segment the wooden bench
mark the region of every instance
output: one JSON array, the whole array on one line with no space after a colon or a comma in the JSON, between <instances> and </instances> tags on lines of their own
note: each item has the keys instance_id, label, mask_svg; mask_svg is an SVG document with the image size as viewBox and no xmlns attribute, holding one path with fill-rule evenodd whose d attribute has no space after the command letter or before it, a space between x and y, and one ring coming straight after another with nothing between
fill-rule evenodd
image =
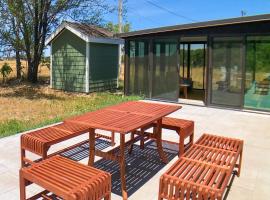
<instances>
[{"instance_id":1,"label":"wooden bench","mask_svg":"<svg viewBox=\"0 0 270 200\"><path fill-rule=\"evenodd\" d=\"M29 181L36 184L41 187L45 190L27 199L31 199L31 200L40 198L45 199L59 199L55 197L57 197L68 200L75 200L82 199L97 200L101 199L110 200L111 198L111 175L108 173L76 162L60 156L54 156L38 163L36 163L28 167L22 168L20 171L20 200L26 200L26 186Z\"/></svg>"},{"instance_id":2,"label":"wooden bench","mask_svg":"<svg viewBox=\"0 0 270 200\"><path fill-rule=\"evenodd\" d=\"M27 164L33 164L33 161L27 158L26 157L26 150L37 155L44 159L48 158L48 151L51 146L67 140L78 136L82 134L89 133L89 127L84 125L80 125L73 123L69 122L65 122L60 124L45 128L37 130L21 135L21 165L23 168ZM56 155L73 148L80 146L89 142L89 139L79 143L51 154L50 156ZM101 137L110 140L112 137L107 136L99 134L96 134L96 137L99 138Z\"/></svg>"},{"instance_id":3,"label":"wooden bench","mask_svg":"<svg viewBox=\"0 0 270 200\"><path fill-rule=\"evenodd\" d=\"M204 134L185 154L172 165L168 171L161 176L159 188L159 200L164 199L172 200L177 199L181 200L186 199L200 200L201 199L216 199L221 200L235 168L238 168L238 176L240 175L242 158L243 144L242 140L218 136L208 134Z\"/></svg>"},{"instance_id":4,"label":"wooden bench","mask_svg":"<svg viewBox=\"0 0 270 200\"><path fill-rule=\"evenodd\" d=\"M193 143L194 137L194 121L176 118L168 117L163 117L162 120L162 127L160 128L176 131L176 132L179 136L179 143L178 141L179 147L179 153L178 155L179 157L184 154L185 148L189 148ZM143 149L145 138L142 138L141 141L141 146ZM146 128L145 129L151 128L149 127L153 126L155 129L156 127L156 123ZM189 142L185 145L185 141L188 137L189 138ZM162 140L165 141L167 140Z\"/></svg>"}]
</instances>

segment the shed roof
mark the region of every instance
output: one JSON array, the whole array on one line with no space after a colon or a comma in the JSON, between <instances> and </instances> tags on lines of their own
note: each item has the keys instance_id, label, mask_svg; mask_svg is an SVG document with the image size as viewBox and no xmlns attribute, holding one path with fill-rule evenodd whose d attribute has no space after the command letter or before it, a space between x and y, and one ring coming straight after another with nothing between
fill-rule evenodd
<instances>
[{"instance_id":1,"label":"shed roof","mask_svg":"<svg viewBox=\"0 0 270 200\"><path fill-rule=\"evenodd\" d=\"M55 38L62 33L62 31L66 29L70 31L79 37L87 42L103 43L118 44L122 44L123 40L119 38L118 38L111 32L103 28L88 24L75 22L63 21L59 27L48 37L45 43L47 45L51 43Z\"/></svg>"},{"instance_id":2,"label":"shed roof","mask_svg":"<svg viewBox=\"0 0 270 200\"><path fill-rule=\"evenodd\" d=\"M211 27L223 26L227 25L238 24L250 23L253 22L270 21L270 14L262 14L264 15L259 15L242 17L225 19L202 22L193 23L170 26L162 27L158 28L148 29L130 32L126 33L118 34L119 37L124 38L132 37L133 36L146 35L158 33L162 33L167 32L184 30L195 29Z\"/></svg>"},{"instance_id":3,"label":"shed roof","mask_svg":"<svg viewBox=\"0 0 270 200\"><path fill-rule=\"evenodd\" d=\"M70 26L84 34L90 36L101 37L110 38L114 38L114 34L111 32L103 28L88 24L83 23L73 22L65 21L66 24Z\"/></svg>"}]
</instances>

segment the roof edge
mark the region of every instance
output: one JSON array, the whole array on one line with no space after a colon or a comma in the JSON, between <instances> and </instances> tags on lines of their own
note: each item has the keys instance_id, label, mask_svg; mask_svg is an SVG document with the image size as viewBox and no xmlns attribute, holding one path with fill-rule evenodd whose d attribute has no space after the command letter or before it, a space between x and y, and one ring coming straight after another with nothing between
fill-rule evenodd
<instances>
[{"instance_id":1,"label":"roof edge","mask_svg":"<svg viewBox=\"0 0 270 200\"><path fill-rule=\"evenodd\" d=\"M118 37L123 38L124 38L141 35L146 35L164 32L168 32L180 30L194 29L198 28L202 28L218 26L222 26L236 24L248 23L252 22L265 21L270 21L270 14L261 14L263 15L258 15L241 17L224 19L206 21L187 24L183 24L170 26L167 26L156 28L147 29L129 32L125 33L117 34Z\"/></svg>"},{"instance_id":2,"label":"roof edge","mask_svg":"<svg viewBox=\"0 0 270 200\"><path fill-rule=\"evenodd\" d=\"M111 38L99 37L89 36L82 33L71 26L65 21L63 21L57 29L46 39L45 43L46 47L48 45L65 29L69 30L71 32L76 35L80 38L86 42L104 43L109 44L123 44L124 42L124 40L120 38Z\"/></svg>"}]
</instances>

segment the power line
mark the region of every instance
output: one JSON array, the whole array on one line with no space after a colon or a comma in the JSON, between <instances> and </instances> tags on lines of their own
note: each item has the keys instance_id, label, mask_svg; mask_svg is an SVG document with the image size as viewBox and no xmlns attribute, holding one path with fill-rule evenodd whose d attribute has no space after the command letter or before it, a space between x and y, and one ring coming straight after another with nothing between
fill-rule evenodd
<instances>
[{"instance_id":1,"label":"power line","mask_svg":"<svg viewBox=\"0 0 270 200\"><path fill-rule=\"evenodd\" d=\"M153 6L154 6L160 9L169 13L178 17L183 18L189 21L196 22L198 21L195 20L190 18L183 15L181 15L177 13L174 13L176 12L170 10L155 3L151 1L147 0L145 0L145 1Z\"/></svg>"},{"instance_id":2,"label":"power line","mask_svg":"<svg viewBox=\"0 0 270 200\"><path fill-rule=\"evenodd\" d=\"M131 12L136 15L142 18L143 19L145 19L152 22L156 24L157 22L160 26L161 24L159 22L152 19L146 16L144 16L140 14L139 13L134 11L135 9L131 7L128 8L130 8L128 12Z\"/></svg>"}]
</instances>

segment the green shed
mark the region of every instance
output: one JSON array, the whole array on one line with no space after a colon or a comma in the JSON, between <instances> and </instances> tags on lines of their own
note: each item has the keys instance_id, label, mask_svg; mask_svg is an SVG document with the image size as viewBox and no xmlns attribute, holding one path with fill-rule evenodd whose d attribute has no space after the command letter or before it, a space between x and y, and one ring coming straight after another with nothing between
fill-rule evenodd
<instances>
[{"instance_id":1,"label":"green shed","mask_svg":"<svg viewBox=\"0 0 270 200\"><path fill-rule=\"evenodd\" d=\"M123 44L123 40L115 37L113 34L105 29L91 25L74 22L70 22L64 21L46 41L46 45L50 45L51 50L50 61L51 68L50 73L50 84L51 88L68 91L83 92L87 93L112 89L117 87L118 81L118 76L120 44Z\"/></svg>"}]
</instances>

